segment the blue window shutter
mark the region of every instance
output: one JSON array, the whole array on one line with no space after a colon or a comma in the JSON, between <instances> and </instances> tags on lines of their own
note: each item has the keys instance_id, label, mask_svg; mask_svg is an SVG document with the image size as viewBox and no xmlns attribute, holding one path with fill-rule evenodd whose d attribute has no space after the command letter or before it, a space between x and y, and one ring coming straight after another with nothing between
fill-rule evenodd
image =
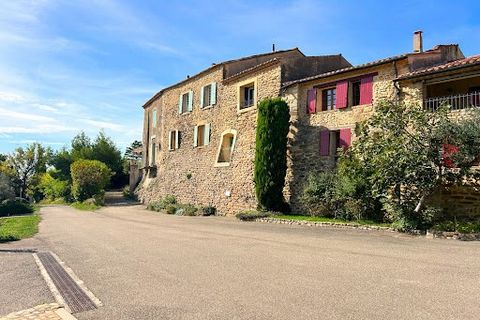
<instances>
[{"instance_id":1,"label":"blue window shutter","mask_svg":"<svg viewBox=\"0 0 480 320\"><path fill-rule=\"evenodd\" d=\"M210 103L211 105L215 105L216 103L216 98L217 86L216 82L213 82L211 85L211 96Z\"/></svg>"},{"instance_id":2,"label":"blue window shutter","mask_svg":"<svg viewBox=\"0 0 480 320\"><path fill-rule=\"evenodd\" d=\"M182 109L183 99L183 95L181 94L180 93L179 102L178 108L179 114L182 114Z\"/></svg>"},{"instance_id":3,"label":"blue window shutter","mask_svg":"<svg viewBox=\"0 0 480 320\"><path fill-rule=\"evenodd\" d=\"M188 110L190 113L193 109L193 91L189 91L188 95L189 93Z\"/></svg>"},{"instance_id":4,"label":"blue window shutter","mask_svg":"<svg viewBox=\"0 0 480 320\"><path fill-rule=\"evenodd\" d=\"M156 127L157 123L157 111L155 108L152 113L152 126L155 127Z\"/></svg>"},{"instance_id":5,"label":"blue window shutter","mask_svg":"<svg viewBox=\"0 0 480 320\"><path fill-rule=\"evenodd\" d=\"M198 135L198 126L196 126L194 127L193 142L193 146L196 147L198 146L198 141L197 143Z\"/></svg>"},{"instance_id":6,"label":"blue window shutter","mask_svg":"<svg viewBox=\"0 0 480 320\"><path fill-rule=\"evenodd\" d=\"M202 86L201 88L200 101L200 108L203 108L204 106L204 88L206 87Z\"/></svg>"},{"instance_id":7,"label":"blue window shutter","mask_svg":"<svg viewBox=\"0 0 480 320\"><path fill-rule=\"evenodd\" d=\"M178 149L179 147L180 134L178 130L177 130L174 132L176 137L175 142L176 146L175 144L175 149Z\"/></svg>"},{"instance_id":8,"label":"blue window shutter","mask_svg":"<svg viewBox=\"0 0 480 320\"><path fill-rule=\"evenodd\" d=\"M205 124L204 133L204 145L209 145L210 141L210 124Z\"/></svg>"}]
</instances>

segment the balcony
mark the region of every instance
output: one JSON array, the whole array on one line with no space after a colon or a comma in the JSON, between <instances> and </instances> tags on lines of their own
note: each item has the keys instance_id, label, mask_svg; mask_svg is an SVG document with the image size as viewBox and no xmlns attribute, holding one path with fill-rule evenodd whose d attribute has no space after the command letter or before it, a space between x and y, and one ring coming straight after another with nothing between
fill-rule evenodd
<instances>
[{"instance_id":1,"label":"balcony","mask_svg":"<svg viewBox=\"0 0 480 320\"><path fill-rule=\"evenodd\" d=\"M438 110L442 106L449 106L453 110L460 110L475 107L480 107L480 91L466 94L461 94L446 96L430 98L424 100L424 108L429 111L434 111Z\"/></svg>"}]
</instances>

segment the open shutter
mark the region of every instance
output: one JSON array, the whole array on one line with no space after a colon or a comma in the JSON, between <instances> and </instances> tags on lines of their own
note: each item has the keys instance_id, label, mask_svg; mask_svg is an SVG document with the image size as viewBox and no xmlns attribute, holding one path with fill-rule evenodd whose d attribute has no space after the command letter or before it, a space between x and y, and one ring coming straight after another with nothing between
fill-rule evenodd
<instances>
[{"instance_id":1,"label":"open shutter","mask_svg":"<svg viewBox=\"0 0 480 320\"><path fill-rule=\"evenodd\" d=\"M193 91L189 91L188 95L189 95L188 106L188 110L190 113L193 109Z\"/></svg>"},{"instance_id":2,"label":"open shutter","mask_svg":"<svg viewBox=\"0 0 480 320\"><path fill-rule=\"evenodd\" d=\"M346 149L350 146L351 142L351 129L349 128L345 129L340 129L340 141L339 143L341 148Z\"/></svg>"},{"instance_id":3,"label":"open shutter","mask_svg":"<svg viewBox=\"0 0 480 320\"><path fill-rule=\"evenodd\" d=\"M363 105L370 104L372 103L373 93L373 76L368 76L361 79L360 90L360 104Z\"/></svg>"},{"instance_id":4,"label":"open shutter","mask_svg":"<svg viewBox=\"0 0 480 320\"><path fill-rule=\"evenodd\" d=\"M193 142L193 146L196 147L198 146L198 126L196 126L194 127Z\"/></svg>"},{"instance_id":5,"label":"open shutter","mask_svg":"<svg viewBox=\"0 0 480 320\"><path fill-rule=\"evenodd\" d=\"M178 130L177 130L174 132L175 136L175 149L177 150L179 147L180 134Z\"/></svg>"},{"instance_id":6,"label":"open shutter","mask_svg":"<svg viewBox=\"0 0 480 320\"><path fill-rule=\"evenodd\" d=\"M205 86L203 86L201 87L200 102L200 108L203 108L204 106L204 92Z\"/></svg>"},{"instance_id":7,"label":"open shutter","mask_svg":"<svg viewBox=\"0 0 480 320\"><path fill-rule=\"evenodd\" d=\"M211 94L210 105L212 105L212 106L216 104L217 87L217 83L216 82L212 82L211 85Z\"/></svg>"},{"instance_id":8,"label":"open shutter","mask_svg":"<svg viewBox=\"0 0 480 320\"><path fill-rule=\"evenodd\" d=\"M311 89L307 91L307 114L311 114L316 112L316 89Z\"/></svg>"},{"instance_id":9,"label":"open shutter","mask_svg":"<svg viewBox=\"0 0 480 320\"><path fill-rule=\"evenodd\" d=\"M171 131L169 131L168 134L168 150L172 150L172 136L173 132Z\"/></svg>"},{"instance_id":10,"label":"open shutter","mask_svg":"<svg viewBox=\"0 0 480 320\"><path fill-rule=\"evenodd\" d=\"M205 124L204 131L204 145L208 145L210 142L210 124Z\"/></svg>"},{"instance_id":11,"label":"open shutter","mask_svg":"<svg viewBox=\"0 0 480 320\"><path fill-rule=\"evenodd\" d=\"M341 81L343 82L338 82L336 85L336 108L338 109L342 109L347 107L348 105L348 81Z\"/></svg>"},{"instance_id":12,"label":"open shutter","mask_svg":"<svg viewBox=\"0 0 480 320\"><path fill-rule=\"evenodd\" d=\"M179 114L183 113L182 112L183 96L184 95L180 94L178 108Z\"/></svg>"},{"instance_id":13,"label":"open shutter","mask_svg":"<svg viewBox=\"0 0 480 320\"><path fill-rule=\"evenodd\" d=\"M320 131L320 155L323 156L327 156L329 155L330 143L330 131L327 129Z\"/></svg>"}]
</instances>

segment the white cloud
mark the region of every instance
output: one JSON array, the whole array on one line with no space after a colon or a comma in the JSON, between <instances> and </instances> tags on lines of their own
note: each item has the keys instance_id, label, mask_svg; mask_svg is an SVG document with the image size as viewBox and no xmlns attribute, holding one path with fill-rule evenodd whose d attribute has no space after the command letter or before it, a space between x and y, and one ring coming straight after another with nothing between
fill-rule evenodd
<instances>
[{"instance_id":1,"label":"white cloud","mask_svg":"<svg viewBox=\"0 0 480 320\"><path fill-rule=\"evenodd\" d=\"M109 129L115 131L123 131L124 129L124 127L123 126L116 123L106 121L102 121L87 119L86 119L81 120L81 121L96 128L101 129Z\"/></svg>"},{"instance_id":2,"label":"white cloud","mask_svg":"<svg viewBox=\"0 0 480 320\"><path fill-rule=\"evenodd\" d=\"M27 120L31 121L48 122L54 122L55 120L54 118L28 113L13 111L7 109L1 108L0 109L0 116L2 117L6 117L3 119L9 122L10 122L15 119L18 120Z\"/></svg>"}]
</instances>

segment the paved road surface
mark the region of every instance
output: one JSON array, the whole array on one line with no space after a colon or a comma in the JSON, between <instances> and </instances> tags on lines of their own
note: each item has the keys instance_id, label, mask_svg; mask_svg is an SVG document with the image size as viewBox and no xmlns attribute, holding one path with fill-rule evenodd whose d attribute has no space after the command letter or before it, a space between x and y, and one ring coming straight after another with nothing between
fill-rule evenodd
<instances>
[{"instance_id":1,"label":"paved road surface","mask_svg":"<svg viewBox=\"0 0 480 320\"><path fill-rule=\"evenodd\" d=\"M449 240L430 240L389 233L349 230L337 230L256 223L243 223L230 218L208 217L179 217L144 211L141 206L119 206L105 208L95 213L77 211L67 207L48 207L41 210L43 217L39 234L34 238L0 247L36 247L52 250L66 262L105 305L99 309L75 315L80 319L478 319L480 312L480 243Z\"/></svg>"}]
</instances>

